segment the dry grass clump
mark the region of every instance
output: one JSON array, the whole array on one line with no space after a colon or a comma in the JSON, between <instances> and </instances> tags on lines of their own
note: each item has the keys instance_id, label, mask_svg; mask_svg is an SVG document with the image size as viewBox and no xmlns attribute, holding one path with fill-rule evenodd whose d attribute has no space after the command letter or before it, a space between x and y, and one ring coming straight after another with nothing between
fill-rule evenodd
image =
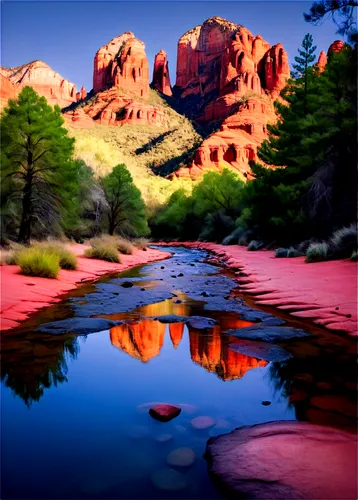
<instances>
[{"instance_id":1,"label":"dry grass clump","mask_svg":"<svg viewBox=\"0 0 358 500\"><path fill-rule=\"evenodd\" d=\"M105 244L113 247L117 249L121 254L130 255L133 253L134 247L132 243L124 237L116 235L116 236L107 235L103 235L100 237L92 238L90 241L91 246L96 246Z\"/></svg>"},{"instance_id":2,"label":"dry grass clump","mask_svg":"<svg viewBox=\"0 0 358 500\"><path fill-rule=\"evenodd\" d=\"M308 248L306 253L306 257L305 261L308 263L314 262L318 262L328 260L329 246L326 242L323 242L319 243L312 243Z\"/></svg>"},{"instance_id":3,"label":"dry grass clump","mask_svg":"<svg viewBox=\"0 0 358 500\"><path fill-rule=\"evenodd\" d=\"M84 253L86 257L95 259L104 260L110 262L119 263L121 262L118 253L117 246L112 242L108 239L110 238L103 237L101 238L93 238L90 242L91 248L87 249Z\"/></svg>"},{"instance_id":4,"label":"dry grass clump","mask_svg":"<svg viewBox=\"0 0 358 500\"><path fill-rule=\"evenodd\" d=\"M75 254L61 244L55 241L49 243L43 242L35 243L34 247L42 248L48 252L57 255L59 258L59 264L62 269L71 270L77 270L77 258Z\"/></svg>"},{"instance_id":5,"label":"dry grass clump","mask_svg":"<svg viewBox=\"0 0 358 500\"><path fill-rule=\"evenodd\" d=\"M146 250L150 243L150 240L149 240L145 238L137 238L132 241L133 246L141 250Z\"/></svg>"}]
</instances>

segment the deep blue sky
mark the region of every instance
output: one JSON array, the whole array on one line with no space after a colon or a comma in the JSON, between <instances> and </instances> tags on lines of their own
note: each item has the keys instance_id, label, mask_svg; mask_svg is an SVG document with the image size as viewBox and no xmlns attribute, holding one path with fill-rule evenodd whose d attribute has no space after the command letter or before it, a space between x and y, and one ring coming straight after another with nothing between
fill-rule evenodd
<instances>
[{"instance_id":1,"label":"deep blue sky","mask_svg":"<svg viewBox=\"0 0 358 500\"><path fill-rule=\"evenodd\" d=\"M79 87L84 84L88 91L92 86L93 58L99 47L108 43L110 39L126 31L133 31L136 37L145 43L151 73L155 54L162 47L168 54L172 84L175 84L176 53L177 41L183 33L212 16L217 15L245 26L255 35L259 34L271 44L281 42L287 50L291 63L306 32L312 33L317 47L317 56L320 50L326 50L331 42L340 37L335 34L336 28L330 20L319 27L310 26L303 19L303 13L308 11L312 2L298 1L189 1L129 1L125 2L113 1L24 1L8 0L2 2L2 31L1 64L8 67L21 65L36 59L42 59L63 76L73 82Z\"/></svg>"}]
</instances>

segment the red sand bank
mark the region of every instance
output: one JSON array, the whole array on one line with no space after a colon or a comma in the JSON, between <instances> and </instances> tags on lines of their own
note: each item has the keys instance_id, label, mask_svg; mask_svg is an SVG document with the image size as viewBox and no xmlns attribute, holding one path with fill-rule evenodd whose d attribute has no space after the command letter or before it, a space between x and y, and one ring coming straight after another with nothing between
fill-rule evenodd
<instances>
[{"instance_id":1,"label":"red sand bank","mask_svg":"<svg viewBox=\"0 0 358 500\"><path fill-rule=\"evenodd\" d=\"M183 245L187 247L200 248L213 252L231 268L241 269L247 276L238 276L237 280L242 292L250 294L258 305L273 306L299 318L305 318L328 329L346 332L353 336L357 336L357 263L346 260L329 261L309 264L304 262L304 257L294 258L275 258L273 251L248 251L246 247L194 242L195 243L171 243L162 245L178 246Z\"/></svg>"},{"instance_id":2,"label":"red sand bank","mask_svg":"<svg viewBox=\"0 0 358 500\"><path fill-rule=\"evenodd\" d=\"M81 256L87 247L83 245L75 245L71 248L78 256L78 269L74 271L61 270L57 279L52 279L26 276L19 274L19 266L0 266L1 290L1 304L0 323L1 331L8 330L17 326L31 314L42 308L61 300L61 296L83 282L94 281L104 274L119 272L135 266L167 258L171 253L150 249L146 251L135 249L133 255L121 255L121 265L100 260L90 259Z\"/></svg>"}]
</instances>

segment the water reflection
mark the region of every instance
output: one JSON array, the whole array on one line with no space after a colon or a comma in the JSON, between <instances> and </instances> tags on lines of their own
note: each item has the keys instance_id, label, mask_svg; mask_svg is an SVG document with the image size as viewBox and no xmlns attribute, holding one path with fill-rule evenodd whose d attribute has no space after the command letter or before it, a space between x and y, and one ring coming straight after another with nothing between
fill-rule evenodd
<instances>
[{"instance_id":1,"label":"water reflection","mask_svg":"<svg viewBox=\"0 0 358 500\"><path fill-rule=\"evenodd\" d=\"M36 339L29 340L22 337L12 337L6 336L2 339L1 348L1 379L5 386L12 390L14 394L20 397L29 408L32 403L40 400L44 393L45 389L67 382L68 363L68 358L73 359L77 358L79 351L78 338L71 336L67 336L60 338L49 336L42 336L42 340Z\"/></svg>"}]
</instances>

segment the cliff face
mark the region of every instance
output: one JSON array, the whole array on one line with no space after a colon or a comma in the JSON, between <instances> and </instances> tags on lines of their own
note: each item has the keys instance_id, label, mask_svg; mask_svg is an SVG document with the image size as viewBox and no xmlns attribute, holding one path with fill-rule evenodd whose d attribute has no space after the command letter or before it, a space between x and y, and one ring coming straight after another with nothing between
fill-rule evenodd
<instances>
[{"instance_id":1,"label":"cliff face","mask_svg":"<svg viewBox=\"0 0 358 500\"><path fill-rule=\"evenodd\" d=\"M194 118L203 123L222 121L220 130L203 142L190 165L175 172L174 176L196 178L203 174L205 169L212 168L221 170L224 166L234 168L246 178L250 177L249 160L256 160L256 149L267 136L267 123L275 121L273 101L279 94L290 74L287 54L280 43L271 47L260 35L254 36L248 29L215 16L185 34L180 39L178 45L177 78L175 91L184 102L196 103Z\"/></svg>"},{"instance_id":2,"label":"cliff face","mask_svg":"<svg viewBox=\"0 0 358 500\"><path fill-rule=\"evenodd\" d=\"M144 43L137 39L132 32L127 32L113 39L97 51L94 61L93 88L95 92L113 87L120 87L121 89L129 91L136 96L140 97L147 98L149 93L149 80L148 61L145 52L145 47Z\"/></svg>"},{"instance_id":3,"label":"cliff face","mask_svg":"<svg viewBox=\"0 0 358 500\"><path fill-rule=\"evenodd\" d=\"M13 68L1 68L1 72L13 85L19 91L27 85L33 87L36 92L45 97L52 106L56 104L62 107L66 107L76 100L76 86L56 72L52 68L42 61L37 60L24 65Z\"/></svg>"},{"instance_id":4,"label":"cliff face","mask_svg":"<svg viewBox=\"0 0 358 500\"><path fill-rule=\"evenodd\" d=\"M168 63L167 59L167 55L162 48L159 53L156 54L154 63L153 76L152 86L159 91L167 96L171 96L172 92L169 73Z\"/></svg>"},{"instance_id":5,"label":"cliff face","mask_svg":"<svg viewBox=\"0 0 358 500\"><path fill-rule=\"evenodd\" d=\"M7 103L9 99L13 99L17 97L18 90L6 76L0 71L0 109L2 109Z\"/></svg>"}]
</instances>

